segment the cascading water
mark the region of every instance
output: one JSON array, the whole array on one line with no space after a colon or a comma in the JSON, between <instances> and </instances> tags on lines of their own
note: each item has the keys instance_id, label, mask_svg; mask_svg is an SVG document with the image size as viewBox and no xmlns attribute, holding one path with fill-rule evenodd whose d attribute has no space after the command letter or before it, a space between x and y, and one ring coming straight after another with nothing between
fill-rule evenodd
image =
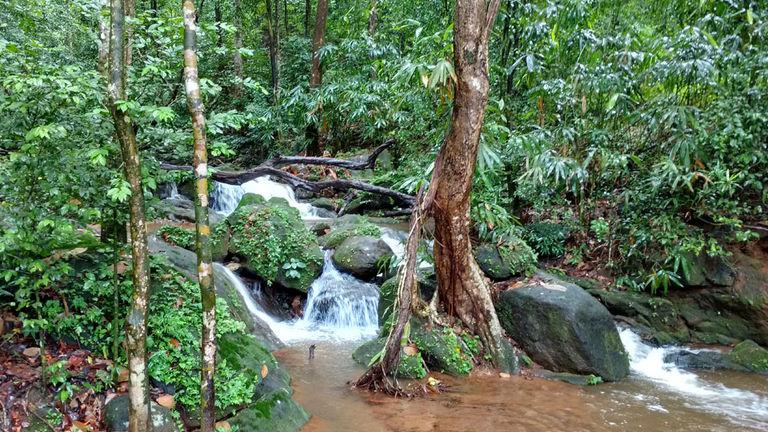
<instances>
[{"instance_id":1,"label":"cascading water","mask_svg":"<svg viewBox=\"0 0 768 432\"><path fill-rule=\"evenodd\" d=\"M236 208L240 200L244 194L249 193L260 195L266 200L276 197L285 199L291 207L298 209L303 219L312 219L317 217L317 208L307 203L299 202L296 198L293 189L287 185L273 181L267 176L262 176L239 185L232 185L219 182L214 182L213 190L211 194L212 210L227 215L231 214Z\"/></svg>"},{"instance_id":2,"label":"cascading water","mask_svg":"<svg viewBox=\"0 0 768 432\"><path fill-rule=\"evenodd\" d=\"M620 337L630 358L630 367L634 377L652 382L654 384L679 395L682 403L690 408L718 414L739 425L761 429L768 427L768 396L762 395L749 391L731 388L721 384L708 381L694 373L682 370L672 363L664 361L669 355L686 349L679 347L654 347L644 344L639 336L630 329L620 329ZM656 406L655 410L667 412L662 406Z\"/></svg>"},{"instance_id":3,"label":"cascading water","mask_svg":"<svg viewBox=\"0 0 768 432\"><path fill-rule=\"evenodd\" d=\"M378 287L374 284L363 282L350 275L341 273L334 267L330 258L332 251L326 251L323 273L310 287L303 318L292 321L280 321L269 315L255 299L259 297L259 293L251 289L230 269L217 263L216 266L230 279L244 301L250 313L266 324L281 341L289 344L304 341L333 340L356 340L377 335L378 329L378 318L377 311L379 295Z\"/></svg>"}]
</instances>

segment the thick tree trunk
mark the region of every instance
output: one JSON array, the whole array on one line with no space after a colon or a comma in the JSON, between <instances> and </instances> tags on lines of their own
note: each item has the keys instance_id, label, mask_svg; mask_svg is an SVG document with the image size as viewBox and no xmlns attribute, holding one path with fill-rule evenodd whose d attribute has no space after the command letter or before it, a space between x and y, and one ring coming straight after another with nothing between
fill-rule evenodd
<instances>
[{"instance_id":1,"label":"thick tree trunk","mask_svg":"<svg viewBox=\"0 0 768 432\"><path fill-rule=\"evenodd\" d=\"M327 0L318 0L317 5L311 60L310 88L319 88L322 83L322 68L319 50L323 48L328 9L328 5ZM307 149L307 154L317 156L322 155L324 150L325 132L325 128L322 123L322 106L318 110L317 116L321 123L319 127L315 124L308 125L306 132L306 136L311 142Z\"/></svg>"},{"instance_id":2,"label":"thick tree trunk","mask_svg":"<svg viewBox=\"0 0 768 432\"><path fill-rule=\"evenodd\" d=\"M472 331L478 335L497 368L507 370L509 366L502 330L492 302L490 287L474 259L470 239L470 195L475 169L477 154L489 88L488 69L488 37L498 11L499 1L457 0L455 12L454 43L454 62L458 79L449 133L437 157L429 192L425 205L434 217L435 229L435 266L441 303L448 314L457 318Z\"/></svg>"},{"instance_id":3,"label":"thick tree trunk","mask_svg":"<svg viewBox=\"0 0 768 432\"><path fill-rule=\"evenodd\" d=\"M242 13L241 0L233 0L233 4L234 14L233 18L235 29L233 45L234 45L233 64L234 72L237 82L234 88L234 96L238 97L242 96L243 86L243 60L240 50L243 46L242 35Z\"/></svg>"},{"instance_id":4,"label":"thick tree trunk","mask_svg":"<svg viewBox=\"0 0 768 432\"><path fill-rule=\"evenodd\" d=\"M130 186L131 192L129 208L133 274L132 278L133 286L132 302L127 317L127 333L126 344L129 369L129 432L146 432L150 430L149 392L146 359L146 329L150 282L149 273L147 240L140 161L133 127L126 113L117 108L117 102L127 100L126 89L127 66L131 56L131 43L126 40L131 31L126 31L126 13L134 10L132 0L111 0L110 68L110 76L108 86L108 105L113 118L116 134L121 145L125 176Z\"/></svg>"},{"instance_id":5,"label":"thick tree trunk","mask_svg":"<svg viewBox=\"0 0 768 432\"><path fill-rule=\"evenodd\" d=\"M194 147L194 167L196 191L195 208L196 232L196 247L199 283L203 310L203 321L201 350L202 354L201 371L201 432L211 432L215 431L215 389L214 384L216 349L216 296L214 287L208 207L207 153L204 108L200 93L196 49L196 30L194 6L191 0L186 0L183 7L184 25L184 78L188 109L192 120Z\"/></svg>"}]
</instances>

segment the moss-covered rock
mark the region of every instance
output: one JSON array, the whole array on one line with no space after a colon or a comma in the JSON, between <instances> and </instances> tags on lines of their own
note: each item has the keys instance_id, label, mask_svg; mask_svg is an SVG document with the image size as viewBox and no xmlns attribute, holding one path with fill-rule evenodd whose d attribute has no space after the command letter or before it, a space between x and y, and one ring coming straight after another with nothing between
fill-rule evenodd
<instances>
[{"instance_id":1,"label":"moss-covered rock","mask_svg":"<svg viewBox=\"0 0 768 432\"><path fill-rule=\"evenodd\" d=\"M762 347L753 341L748 340L742 342L735 346L731 352L727 356L728 359L734 363L739 365L750 371L755 372L768 374L768 350Z\"/></svg>"},{"instance_id":2,"label":"moss-covered rock","mask_svg":"<svg viewBox=\"0 0 768 432\"><path fill-rule=\"evenodd\" d=\"M245 269L270 282L276 282L285 287L306 292L311 284L321 273L323 258L315 237L305 226L297 210L289 206L285 200L272 199L267 203L243 206L229 217L227 221L231 235L229 245L229 252L242 258Z\"/></svg>"},{"instance_id":3,"label":"moss-covered rock","mask_svg":"<svg viewBox=\"0 0 768 432\"><path fill-rule=\"evenodd\" d=\"M607 309L578 286L560 280L551 275L541 272L525 286L500 293L497 306L500 322L509 335L539 364L556 372L567 372L587 375L592 374L601 376L605 381L616 381L629 375L629 361L611 315Z\"/></svg>"},{"instance_id":4,"label":"moss-covered rock","mask_svg":"<svg viewBox=\"0 0 768 432\"><path fill-rule=\"evenodd\" d=\"M480 267L487 276L495 281L508 279L513 276L517 276L532 273L535 269L537 257L531 248L522 239L515 237L509 237L501 244L496 244L484 243L475 248L474 255Z\"/></svg>"},{"instance_id":5,"label":"moss-covered rock","mask_svg":"<svg viewBox=\"0 0 768 432\"><path fill-rule=\"evenodd\" d=\"M420 379L425 377L427 373L422 356L420 351L410 356L405 350L401 350L399 363L397 373L399 377L413 379ZM366 368L370 363L372 359L382 351L386 342L386 338L383 337L367 342L359 347L353 352L352 356L355 362Z\"/></svg>"},{"instance_id":6,"label":"moss-covered rock","mask_svg":"<svg viewBox=\"0 0 768 432\"><path fill-rule=\"evenodd\" d=\"M215 261L223 261L229 253L231 234L229 226L226 222L223 222L218 224L213 228L210 240L211 242L212 259Z\"/></svg>"},{"instance_id":7,"label":"moss-covered rock","mask_svg":"<svg viewBox=\"0 0 768 432\"><path fill-rule=\"evenodd\" d=\"M310 200L310 204L318 208L324 209L329 211L336 212L339 207L339 201L330 199L330 198L321 197Z\"/></svg>"},{"instance_id":8,"label":"moss-covered rock","mask_svg":"<svg viewBox=\"0 0 768 432\"><path fill-rule=\"evenodd\" d=\"M257 194L251 193L245 193L241 198L235 210L236 211L244 207L265 204L266 202L263 196Z\"/></svg>"},{"instance_id":9,"label":"moss-covered rock","mask_svg":"<svg viewBox=\"0 0 768 432\"><path fill-rule=\"evenodd\" d=\"M113 398L104 408L104 420L107 432L127 432L129 423L129 399L128 395L123 395ZM178 430L170 411L154 402L151 402L150 408L152 428L153 432L177 432Z\"/></svg>"},{"instance_id":10,"label":"moss-covered rock","mask_svg":"<svg viewBox=\"0 0 768 432\"><path fill-rule=\"evenodd\" d=\"M414 318L411 322L411 338L418 348L430 369L456 376L468 375L474 366L472 359L477 353L472 353L469 349L475 339L468 339L470 343L466 343L451 327L429 326Z\"/></svg>"},{"instance_id":11,"label":"moss-covered rock","mask_svg":"<svg viewBox=\"0 0 768 432\"><path fill-rule=\"evenodd\" d=\"M340 245L343 241L351 237L358 236L362 236L381 237L381 229L377 226L371 223L365 218L360 217L353 219L348 223L334 224L333 228L329 226L330 232L324 235L318 239L319 244L325 248L335 248Z\"/></svg>"},{"instance_id":12,"label":"moss-covered rock","mask_svg":"<svg viewBox=\"0 0 768 432\"><path fill-rule=\"evenodd\" d=\"M369 281L376 277L385 261L393 256L393 252L387 244L378 238L370 236L354 236L346 239L335 249L332 258L334 264L340 271L348 273L360 279Z\"/></svg>"}]
</instances>

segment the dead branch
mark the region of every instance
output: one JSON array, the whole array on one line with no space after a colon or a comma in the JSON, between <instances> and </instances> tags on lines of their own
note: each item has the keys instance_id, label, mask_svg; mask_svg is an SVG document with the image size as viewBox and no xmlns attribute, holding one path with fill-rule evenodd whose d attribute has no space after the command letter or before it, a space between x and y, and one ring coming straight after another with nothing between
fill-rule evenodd
<instances>
[{"instance_id":1,"label":"dead branch","mask_svg":"<svg viewBox=\"0 0 768 432\"><path fill-rule=\"evenodd\" d=\"M238 185L265 175L271 176L276 180L289 185L292 187L317 193L325 189L332 189L341 191L352 190L357 190L385 196L393 198L398 205L407 208L414 206L415 200L413 196L387 188L356 180L345 180L341 179L320 181L316 182L307 180L279 169L276 167L292 164L321 165L329 165L358 170L372 168L379 155L388 147L392 145L393 141L389 141L376 148L363 162L357 162L331 158L294 156L286 157L281 156L267 161L256 167L243 171L215 171L211 174L212 179L224 183ZM163 163L159 166L166 170L192 171L192 166Z\"/></svg>"}]
</instances>

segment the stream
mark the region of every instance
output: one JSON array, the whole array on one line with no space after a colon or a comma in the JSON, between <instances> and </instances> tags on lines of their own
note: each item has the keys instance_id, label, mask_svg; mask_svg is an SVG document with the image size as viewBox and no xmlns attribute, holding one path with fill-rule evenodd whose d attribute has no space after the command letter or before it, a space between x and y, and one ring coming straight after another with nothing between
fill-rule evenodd
<instances>
[{"instance_id":1,"label":"stream","mask_svg":"<svg viewBox=\"0 0 768 432\"><path fill-rule=\"evenodd\" d=\"M652 347L643 343L638 335L628 328L620 328L620 337L630 357L631 376L621 382L585 387L524 376L501 378L489 372L476 371L469 377L459 379L431 373L449 386L448 391L431 397L402 400L353 390L347 383L356 379L364 370L350 358L354 348L377 335L378 287L337 271L330 259L330 252L326 250L322 275L313 283L308 293L304 317L293 321L282 321L268 314L259 302L260 286L240 279L235 273L223 266L224 273L238 289L251 313L263 321L286 346L274 354L293 376L294 397L313 417L303 430L337 432L376 431L472 431L487 430L536 432L557 431L768 431L768 377L729 371L687 371L665 361L665 357L687 347ZM317 219L316 209L309 204L299 202L290 187L262 177L238 186L215 183L212 198L212 209L224 214L231 213L244 193L257 193L267 198L280 197L299 210L305 220ZM402 254L404 234L385 227L382 238L398 254ZM315 359L308 359L308 351L311 344L316 344Z\"/></svg>"}]
</instances>

